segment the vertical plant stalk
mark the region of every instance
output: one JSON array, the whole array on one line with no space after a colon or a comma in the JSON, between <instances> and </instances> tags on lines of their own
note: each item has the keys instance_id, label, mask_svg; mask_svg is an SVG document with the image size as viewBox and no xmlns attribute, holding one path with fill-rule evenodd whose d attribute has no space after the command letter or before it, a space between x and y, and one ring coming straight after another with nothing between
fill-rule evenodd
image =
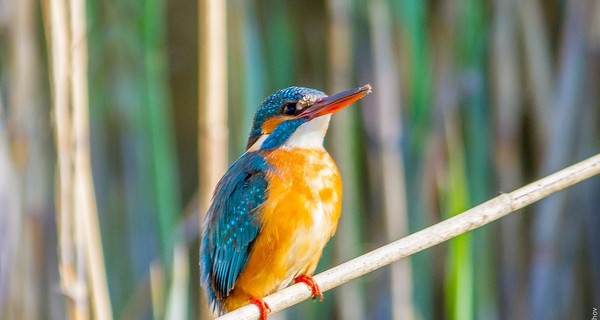
<instances>
[{"instance_id":1,"label":"vertical plant stalk","mask_svg":"<svg viewBox=\"0 0 600 320\"><path fill-rule=\"evenodd\" d=\"M388 241L407 235L408 225L405 182L403 157L400 149L402 126L400 109L401 99L399 92L400 85L399 81L398 68L393 57L391 25L387 3L381 0L370 1L370 15L372 44L375 79L374 84L377 103L378 126L377 139L382 152L379 159L383 188L383 199L386 222L386 230ZM391 282L392 319L415 319L412 300L412 283L410 262L407 258L390 267Z\"/></svg>"},{"instance_id":2,"label":"vertical plant stalk","mask_svg":"<svg viewBox=\"0 0 600 320\"><path fill-rule=\"evenodd\" d=\"M8 133L4 120L5 114L5 110L2 92L0 92L0 213L0 250L0 317L5 318L13 317L13 312L6 306L18 304L13 302L17 293L11 287L14 280L16 271L14 272L16 265L15 260L18 235L14 233L18 228L18 220L20 213L17 209L16 201L11 200L15 198L15 192L8 184L14 184L17 180L14 173L16 171L10 157ZM19 309L18 305L13 309Z\"/></svg>"},{"instance_id":3,"label":"vertical plant stalk","mask_svg":"<svg viewBox=\"0 0 600 320\"><path fill-rule=\"evenodd\" d=\"M332 149L334 157L344 180L343 189L343 214L340 219L335 239L335 250L339 259L345 260L358 255L361 247L359 222L359 209L362 196L358 189L358 177L357 158L361 150L358 149L356 139L356 126L353 121L356 110L348 108L339 112L332 119L332 136L333 140ZM333 92L339 92L351 87L352 69L351 24L349 13L349 2L344 0L328 0L330 21L329 40L329 58L331 83L329 89ZM364 319L366 315L364 287L360 282L349 283L346 289L337 292L336 307L341 318L350 320L355 319Z\"/></svg>"},{"instance_id":4,"label":"vertical plant stalk","mask_svg":"<svg viewBox=\"0 0 600 320\"><path fill-rule=\"evenodd\" d=\"M228 161L227 149L228 139L227 116L227 87L226 48L226 3L218 0L199 0L199 37L199 51L200 55L199 70L199 153L200 210L203 214L208 208L213 190L221 176L225 172Z\"/></svg>"},{"instance_id":5,"label":"vertical plant stalk","mask_svg":"<svg viewBox=\"0 0 600 320\"><path fill-rule=\"evenodd\" d=\"M69 319L86 319L90 317L88 292L91 293L94 319L112 319L112 313L109 300L96 208L90 164L88 115L87 70L87 53L86 14L83 0L72 0L68 8L66 1L57 0L46 3L49 34L49 44L51 55L52 86L56 139L58 159L58 193L57 213L59 241L61 286L67 298L67 310Z\"/></svg>"},{"instance_id":6,"label":"vertical plant stalk","mask_svg":"<svg viewBox=\"0 0 600 320\"><path fill-rule=\"evenodd\" d=\"M165 0L146 0L143 5L143 49L145 78L145 101L146 115L149 125L149 131L151 156L152 188L155 198L157 217L160 234L160 247L162 262L167 265L172 258L174 243L178 237L175 233L176 218L181 209L181 204L179 200L177 160L173 135L172 118L170 107L168 76L165 53L166 49L165 24L166 7Z\"/></svg>"},{"instance_id":7,"label":"vertical plant stalk","mask_svg":"<svg viewBox=\"0 0 600 320\"><path fill-rule=\"evenodd\" d=\"M519 78L520 57L518 53L518 48L516 24L518 17L518 2L510 0L496 0L495 5L492 38L491 65L493 72L491 72L493 110L495 110L495 135L494 140L496 145L494 154L496 175L501 190L509 190L512 186L521 185L522 170L521 163L522 155L519 148L519 138L521 134L520 126L523 116L522 107L522 97ZM522 239L514 234L522 234L524 230L524 215L512 215L500 221L501 242L500 263L499 271L503 281L498 284L499 296L508 303L503 303L504 315L510 319L526 318L519 302L525 299L522 283L524 283L523 270L520 266L519 261L523 255L524 249L521 243Z\"/></svg>"},{"instance_id":8,"label":"vertical plant stalk","mask_svg":"<svg viewBox=\"0 0 600 320\"><path fill-rule=\"evenodd\" d=\"M243 1L240 5L242 11L242 26L241 35L244 40L242 44L243 45L242 52L243 53L242 62L244 82L243 97L241 105L236 107L243 108L243 116L240 123L242 133L239 138L243 139L242 144L244 149L246 144L245 139L252 125L253 117L257 107L264 97L266 81L265 72L265 58L260 44L264 43L260 32L257 5L251 2Z\"/></svg>"},{"instance_id":9,"label":"vertical plant stalk","mask_svg":"<svg viewBox=\"0 0 600 320\"><path fill-rule=\"evenodd\" d=\"M9 170L0 179L0 200L0 221L1 227L0 252L3 252L0 265L0 318L18 318L31 319L40 318L42 305L48 305L43 297L49 292L44 289L49 277L45 277L44 269L46 265L44 259L45 252L44 237L48 232L44 230L43 224L51 198L47 193L48 183L49 157L46 128L47 116L41 102L43 96L41 84L43 69L40 63L40 53L38 39L37 2L30 0L14 2L6 16L10 21L10 28L6 38L10 40L6 52L10 54L0 68L8 72L8 113L2 114L4 107L0 104L0 144L6 143L6 148L0 147L0 153L5 152L4 168Z\"/></svg>"},{"instance_id":10,"label":"vertical plant stalk","mask_svg":"<svg viewBox=\"0 0 600 320\"><path fill-rule=\"evenodd\" d=\"M52 100L54 116L55 138L57 147L58 167L57 223L59 248L59 270L61 282L61 288L66 297L67 318L72 319L86 319L88 315L88 307L85 282L76 272L73 232L74 228L72 203L73 179L72 171L73 161L72 157L69 85L68 77L70 68L68 47L69 42L67 6L65 0L53 0L45 3L47 21L46 25L49 32L48 40L51 60L50 64Z\"/></svg>"},{"instance_id":11,"label":"vertical plant stalk","mask_svg":"<svg viewBox=\"0 0 600 320\"><path fill-rule=\"evenodd\" d=\"M174 249L174 253L172 273L172 283L165 314L164 317L165 320L182 320L189 319L188 312L189 309L187 291L189 283L189 258L187 245L181 243L177 243Z\"/></svg>"},{"instance_id":12,"label":"vertical plant stalk","mask_svg":"<svg viewBox=\"0 0 600 320\"><path fill-rule=\"evenodd\" d=\"M449 241L445 277L446 287L445 296L448 318L453 319L474 319L474 307L473 303L474 279L472 240L473 234L463 234ZM466 169L465 152L459 118L458 110L454 108L445 113L444 123L447 151L447 170L444 185L448 188L442 192L443 212L449 217L468 209L469 197Z\"/></svg>"},{"instance_id":13,"label":"vertical plant stalk","mask_svg":"<svg viewBox=\"0 0 600 320\"><path fill-rule=\"evenodd\" d=\"M2 93L0 91L0 318L7 319L18 318L24 311L25 299L22 288L26 275L18 268L22 268L20 254L23 229L20 227L22 214L19 201L20 193L15 187L18 183L19 179L15 165L11 157L9 135L3 113L4 109Z\"/></svg>"},{"instance_id":14,"label":"vertical plant stalk","mask_svg":"<svg viewBox=\"0 0 600 320\"><path fill-rule=\"evenodd\" d=\"M103 253L91 167L89 140L89 111L87 69L88 57L85 0L70 0L71 41L70 45L72 66L70 71L72 107L72 136L74 164L74 173L73 214L77 228L77 240L83 242L87 276L89 277L91 298L93 303L93 314L95 319L112 319L112 313L108 290Z\"/></svg>"},{"instance_id":15,"label":"vertical plant stalk","mask_svg":"<svg viewBox=\"0 0 600 320\"><path fill-rule=\"evenodd\" d=\"M164 314L165 304L165 291L166 293L165 274L164 270L160 262L154 261L150 266L150 291L152 303L152 314L154 319L158 319L162 318Z\"/></svg>"},{"instance_id":16,"label":"vertical plant stalk","mask_svg":"<svg viewBox=\"0 0 600 320\"><path fill-rule=\"evenodd\" d=\"M199 157L199 202L200 212L203 216L208 208L213 190L227 167L228 159L227 96L227 65L226 30L226 2L218 0L199 0L198 4L199 12L199 127L198 137ZM210 312L207 307L207 300L204 296L200 305L205 307L201 313L206 318L210 316Z\"/></svg>"},{"instance_id":17,"label":"vertical plant stalk","mask_svg":"<svg viewBox=\"0 0 600 320\"><path fill-rule=\"evenodd\" d=\"M533 107L535 130L535 141L538 148L535 152L542 154L545 150L547 142L546 137L550 129L552 113L548 111L552 104L553 96L552 98L554 73L552 69L550 44L549 36L543 20L543 11L538 0L516 1L518 8L520 30L523 36L524 54L526 60L527 72L527 78L532 89Z\"/></svg>"}]
</instances>

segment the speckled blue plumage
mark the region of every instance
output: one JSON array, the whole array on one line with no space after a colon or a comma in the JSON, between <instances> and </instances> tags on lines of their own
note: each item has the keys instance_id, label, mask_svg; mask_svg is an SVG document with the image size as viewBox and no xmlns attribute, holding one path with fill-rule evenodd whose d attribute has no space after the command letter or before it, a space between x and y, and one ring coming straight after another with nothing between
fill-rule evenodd
<instances>
[{"instance_id":1,"label":"speckled blue plumage","mask_svg":"<svg viewBox=\"0 0 600 320\"><path fill-rule=\"evenodd\" d=\"M265 173L270 168L265 159L255 152L247 152L234 163L220 181L214 193L213 200L203 224L200 264L202 282L210 302L215 308L221 311L221 303L233 288L238 277L245 266L250 255L252 244L258 234L262 224L257 217L256 209L265 201L267 185Z\"/></svg>"}]
</instances>

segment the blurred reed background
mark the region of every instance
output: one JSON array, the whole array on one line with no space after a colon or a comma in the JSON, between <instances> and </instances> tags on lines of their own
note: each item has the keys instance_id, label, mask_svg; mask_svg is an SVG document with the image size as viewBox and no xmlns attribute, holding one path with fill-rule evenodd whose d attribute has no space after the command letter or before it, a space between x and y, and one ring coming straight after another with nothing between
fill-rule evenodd
<instances>
[{"instance_id":1,"label":"blurred reed background","mask_svg":"<svg viewBox=\"0 0 600 320\"><path fill-rule=\"evenodd\" d=\"M326 143L344 176L344 212L338 233L330 244L318 270L325 269L460 212L487 199L600 151L600 2L593 0L551 1L529 0L367 1L363 0L257 1L229 0L219 8L219 0L171 1L0 0L0 319L78 318L165 319L197 318L207 313L199 298L198 259L198 221L216 179L243 150L254 111L266 95L290 85L314 87L330 93L368 83L373 85L373 94L336 115ZM591 319L592 307L600 307L600 181L595 178L549 198L528 209L326 293L324 303L305 302L286 311L277 319Z\"/></svg>"}]
</instances>

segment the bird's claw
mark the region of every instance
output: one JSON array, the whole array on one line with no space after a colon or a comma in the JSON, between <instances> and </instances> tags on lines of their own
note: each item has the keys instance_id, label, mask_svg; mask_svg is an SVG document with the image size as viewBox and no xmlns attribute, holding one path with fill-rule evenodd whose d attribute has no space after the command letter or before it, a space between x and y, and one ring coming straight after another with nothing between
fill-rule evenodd
<instances>
[{"instance_id":1,"label":"bird's claw","mask_svg":"<svg viewBox=\"0 0 600 320\"><path fill-rule=\"evenodd\" d=\"M313 294L312 295L312 299L316 299L318 296L320 301L323 301L324 298L322 293L318 285L315 281L311 276L302 274L298 276L294 279L294 283L302 282L308 285L310 288Z\"/></svg>"},{"instance_id":2,"label":"bird's claw","mask_svg":"<svg viewBox=\"0 0 600 320\"><path fill-rule=\"evenodd\" d=\"M251 298L250 296L250 301L255 304L259 308L260 312L260 319L263 320L267 320L268 316L268 313L272 312L269 306L263 299L256 297L252 296Z\"/></svg>"}]
</instances>

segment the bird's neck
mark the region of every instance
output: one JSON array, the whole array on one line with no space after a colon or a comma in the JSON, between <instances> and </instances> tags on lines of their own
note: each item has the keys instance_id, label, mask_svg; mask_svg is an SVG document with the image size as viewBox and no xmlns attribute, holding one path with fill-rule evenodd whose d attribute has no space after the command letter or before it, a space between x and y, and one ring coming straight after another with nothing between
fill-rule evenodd
<instances>
[{"instance_id":1,"label":"bird's neck","mask_svg":"<svg viewBox=\"0 0 600 320\"><path fill-rule=\"evenodd\" d=\"M325 135L329 126L331 115L326 115L314 119L301 125L282 146L292 148L294 147L303 148L322 148Z\"/></svg>"},{"instance_id":2,"label":"bird's neck","mask_svg":"<svg viewBox=\"0 0 600 320\"><path fill-rule=\"evenodd\" d=\"M314 119L299 126L285 142L280 146L284 148L323 148L323 141L329 125L331 115L326 115ZM270 134L264 134L246 151L255 151L260 150L263 144Z\"/></svg>"}]
</instances>

